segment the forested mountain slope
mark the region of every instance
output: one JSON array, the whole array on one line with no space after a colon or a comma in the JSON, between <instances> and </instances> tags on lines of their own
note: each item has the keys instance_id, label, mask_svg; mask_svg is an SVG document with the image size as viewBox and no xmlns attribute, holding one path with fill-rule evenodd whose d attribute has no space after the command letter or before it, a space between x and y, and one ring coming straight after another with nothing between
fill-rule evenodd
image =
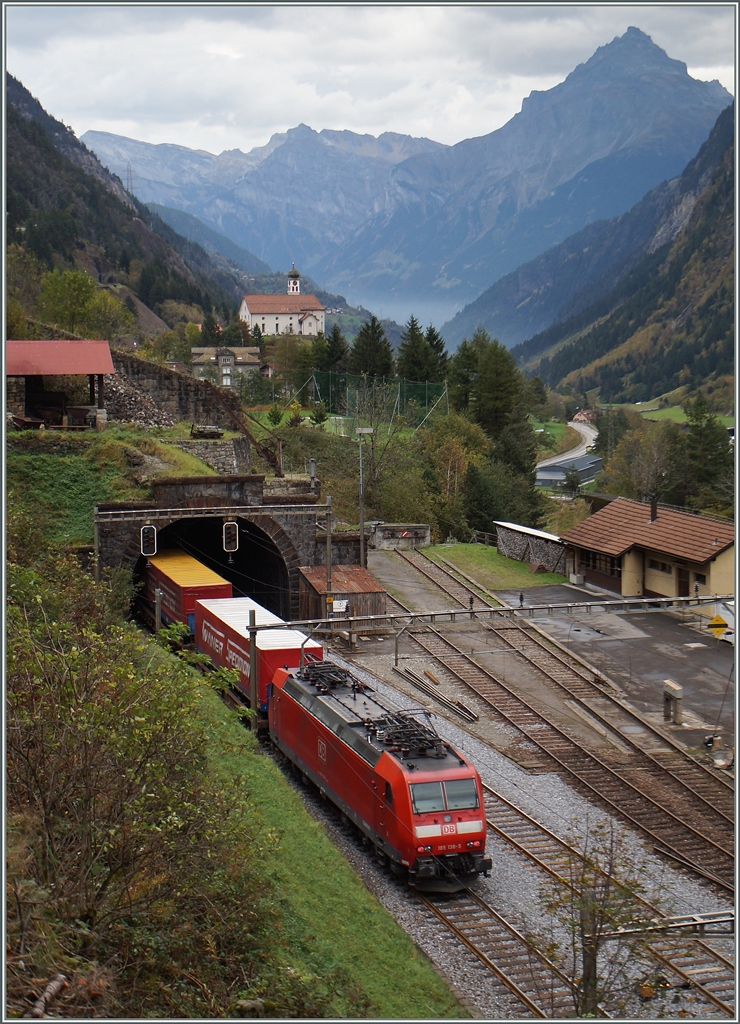
<instances>
[{"instance_id":1,"label":"forested mountain slope","mask_svg":"<svg viewBox=\"0 0 740 1024\"><path fill-rule=\"evenodd\" d=\"M68 128L51 117L19 82L8 75L6 156L7 178L7 243L21 243L49 268L62 265L86 270L101 282L125 274L127 284L137 295L149 278L157 279L156 296L159 302L167 298L196 304L208 310L213 306L233 305L241 298L240 270L221 257L213 258L202 247L184 238L124 190L121 182L108 173ZM134 261L141 261L132 280L129 272ZM148 305L154 296L142 293L140 297Z\"/></svg>"},{"instance_id":2,"label":"forested mountain slope","mask_svg":"<svg viewBox=\"0 0 740 1024\"><path fill-rule=\"evenodd\" d=\"M734 104L721 113L709 137L679 177L664 182L650 192L628 212L610 220L593 223L500 280L457 314L442 330L448 342L455 345L481 325L508 347L543 333L550 325L561 323L610 293L624 276L646 255L675 238L687 222L700 191L709 183L734 135ZM528 357L534 352L531 344L525 347Z\"/></svg>"},{"instance_id":3,"label":"forested mountain slope","mask_svg":"<svg viewBox=\"0 0 740 1024\"><path fill-rule=\"evenodd\" d=\"M643 401L682 386L692 389L734 373L734 143L731 139L710 182L701 190L693 206L690 218L673 242L667 242L644 257L614 289L595 304L513 350L519 360L551 386L579 394L599 386L602 401Z\"/></svg>"}]
</instances>

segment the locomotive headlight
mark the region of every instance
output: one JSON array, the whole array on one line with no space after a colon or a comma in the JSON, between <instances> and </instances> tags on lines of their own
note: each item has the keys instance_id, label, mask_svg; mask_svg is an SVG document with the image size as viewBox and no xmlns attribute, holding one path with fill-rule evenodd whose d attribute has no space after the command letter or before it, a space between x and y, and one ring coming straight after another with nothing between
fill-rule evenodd
<instances>
[{"instance_id":1,"label":"locomotive headlight","mask_svg":"<svg viewBox=\"0 0 740 1024\"><path fill-rule=\"evenodd\" d=\"M432 845L421 845L417 847L417 852L419 853L432 852Z\"/></svg>"},{"instance_id":2,"label":"locomotive headlight","mask_svg":"<svg viewBox=\"0 0 740 1024\"><path fill-rule=\"evenodd\" d=\"M467 845L468 848L478 848L482 845L481 844L480 840L477 840L473 841L468 841L466 845Z\"/></svg>"}]
</instances>

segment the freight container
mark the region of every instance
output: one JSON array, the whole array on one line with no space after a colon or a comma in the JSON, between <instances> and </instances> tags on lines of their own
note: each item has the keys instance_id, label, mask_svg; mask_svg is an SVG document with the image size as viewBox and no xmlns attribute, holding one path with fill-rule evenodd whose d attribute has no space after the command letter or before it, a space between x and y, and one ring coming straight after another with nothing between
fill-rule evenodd
<instances>
[{"instance_id":1,"label":"freight container","mask_svg":"<svg viewBox=\"0 0 740 1024\"><path fill-rule=\"evenodd\" d=\"M188 554L178 549L164 550L149 557L144 575L144 584L139 596L139 606L148 620L154 625L155 605L155 589L160 589L162 593L161 606L163 619L166 623L179 622L186 624L191 634L195 632L195 601L200 598L230 598L232 594L232 584Z\"/></svg>"},{"instance_id":2,"label":"freight container","mask_svg":"<svg viewBox=\"0 0 740 1024\"><path fill-rule=\"evenodd\" d=\"M240 696L248 702L250 693L249 612L254 610L256 625L283 625L282 620L250 598L233 598L229 600L211 599L197 601L195 607L195 645L219 666L238 670L239 678L236 688ZM323 659L323 646L297 630L283 629L261 629L256 631L258 704L260 712L267 713L268 687L277 669L299 667L302 648L305 660L316 661Z\"/></svg>"}]
</instances>

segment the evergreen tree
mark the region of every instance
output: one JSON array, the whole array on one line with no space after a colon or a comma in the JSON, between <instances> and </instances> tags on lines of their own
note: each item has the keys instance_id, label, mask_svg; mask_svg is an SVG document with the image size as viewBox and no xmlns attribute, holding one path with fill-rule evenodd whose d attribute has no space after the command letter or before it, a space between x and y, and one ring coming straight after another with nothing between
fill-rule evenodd
<instances>
[{"instance_id":1,"label":"evergreen tree","mask_svg":"<svg viewBox=\"0 0 740 1024\"><path fill-rule=\"evenodd\" d=\"M415 316L411 315L402 333L397 359L397 372L399 376L412 381L435 381L439 379L439 365L437 356L426 339Z\"/></svg>"},{"instance_id":2,"label":"evergreen tree","mask_svg":"<svg viewBox=\"0 0 740 1024\"><path fill-rule=\"evenodd\" d=\"M336 372L346 372L350 352L348 344L337 323L335 323L327 340L327 369Z\"/></svg>"},{"instance_id":3,"label":"evergreen tree","mask_svg":"<svg viewBox=\"0 0 740 1024\"><path fill-rule=\"evenodd\" d=\"M221 329L213 316L209 314L204 317L201 331L202 345L207 346L217 346L221 344Z\"/></svg>"},{"instance_id":4,"label":"evergreen tree","mask_svg":"<svg viewBox=\"0 0 740 1024\"><path fill-rule=\"evenodd\" d=\"M369 376L393 376L393 357L391 348L381 324L373 314L370 321L364 324L356 336L349 360L349 371L355 374L365 374Z\"/></svg>"},{"instance_id":5,"label":"evergreen tree","mask_svg":"<svg viewBox=\"0 0 740 1024\"><path fill-rule=\"evenodd\" d=\"M732 470L733 459L727 431L711 412L705 396L700 392L693 401L687 401L683 406L687 419L687 427L685 437L686 457L688 477L688 489L690 494L697 495L716 486L720 479Z\"/></svg>"},{"instance_id":6,"label":"evergreen tree","mask_svg":"<svg viewBox=\"0 0 740 1024\"><path fill-rule=\"evenodd\" d=\"M468 412L473 395L475 383L477 379L480 356L490 342L489 336L483 328L479 326L474 333L472 339L463 339L457 350L448 362L448 383L451 403L456 412Z\"/></svg>"},{"instance_id":7,"label":"evergreen tree","mask_svg":"<svg viewBox=\"0 0 740 1024\"><path fill-rule=\"evenodd\" d=\"M328 348L327 341L322 331L315 337L311 343L311 365L313 369L320 371L325 371L329 369L328 360Z\"/></svg>"},{"instance_id":8,"label":"evergreen tree","mask_svg":"<svg viewBox=\"0 0 740 1024\"><path fill-rule=\"evenodd\" d=\"M485 331L481 331L485 337L480 337L477 371L470 403L473 418L479 423L492 439L496 439L510 420L513 413L522 400L524 381L523 376L516 366L513 356L498 340L490 338Z\"/></svg>"},{"instance_id":9,"label":"evergreen tree","mask_svg":"<svg viewBox=\"0 0 740 1024\"><path fill-rule=\"evenodd\" d=\"M446 351L444 338L439 333L434 326L430 324L425 335L426 340L437 358L438 372L437 380L444 380L446 376L448 359Z\"/></svg>"},{"instance_id":10,"label":"evergreen tree","mask_svg":"<svg viewBox=\"0 0 740 1024\"><path fill-rule=\"evenodd\" d=\"M536 456L538 447L535 433L531 423L524 415L515 414L500 432L494 446L494 456L497 461L507 466L518 474L529 478L531 483L534 483L536 472Z\"/></svg>"},{"instance_id":11,"label":"evergreen tree","mask_svg":"<svg viewBox=\"0 0 740 1024\"><path fill-rule=\"evenodd\" d=\"M253 340L250 335L249 330L245 322L237 318L229 324L223 331L219 339L219 343L229 347L240 347L249 346Z\"/></svg>"},{"instance_id":12,"label":"evergreen tree","mask_svg":"<svg viewBox=\"0 0 740 1024\"><path fill-rule=\"evenodd\" d=\"M506 521L534 527L538 526L542 516L541 500L534 487L525 477L516 474L507 466L492 460L487 466L480 467L474 463L469 464L463 490L463 506L465 518L470 528L486 532L494 532L496 521Z\"/></svg>"}]
</instances>

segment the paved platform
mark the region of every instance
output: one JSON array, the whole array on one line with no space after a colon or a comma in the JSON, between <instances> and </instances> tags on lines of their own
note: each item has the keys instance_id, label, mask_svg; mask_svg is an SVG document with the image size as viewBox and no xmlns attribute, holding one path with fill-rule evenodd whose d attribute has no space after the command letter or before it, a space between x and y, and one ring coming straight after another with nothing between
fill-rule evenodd
<instances>
[{"instance_id":1,"label":"paved platform","mask_svg":"<svg viewBox=\"0 0 740 1024\"><path fill-rule=\"evenodd\" d=\"M586 613L574 614L536 614L531 620L566 648L571 650L617 683L631 702L643 713L662 723L663 681L670 678L684 688L684 725L670 727L671 732L690 747L697 747L719 726L727 746L734 746L735 711L734 647L714 637L700 618L690 612L671 612L627 613ZM523 592L524 606L562 602L585 601L597 594L572 585L528 587ZM519 607L519 591L503 591L498 594L504 603Z\"/></svg>"}]
</instances>

